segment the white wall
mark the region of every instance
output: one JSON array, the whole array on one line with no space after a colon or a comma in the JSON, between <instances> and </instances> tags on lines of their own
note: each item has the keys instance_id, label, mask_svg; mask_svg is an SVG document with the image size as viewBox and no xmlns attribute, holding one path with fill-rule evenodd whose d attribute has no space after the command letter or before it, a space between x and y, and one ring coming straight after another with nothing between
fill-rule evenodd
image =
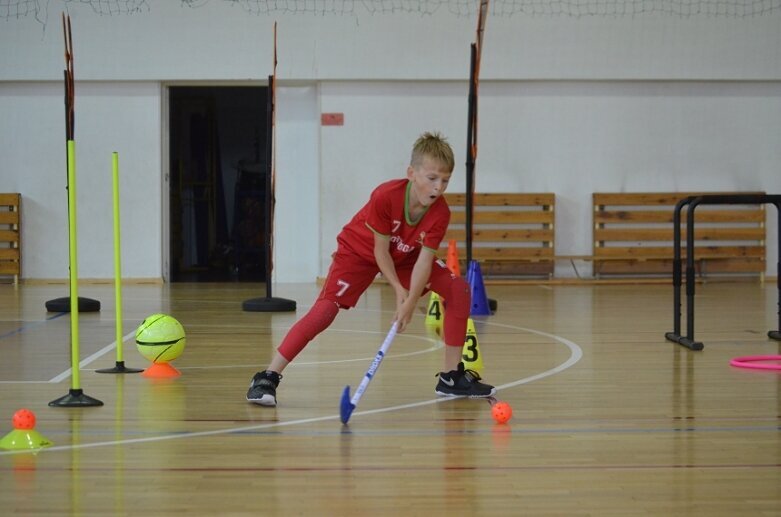
<instances>
[{"instance_id":1,"label":"white wall","mask_svg":"<svg viewBox=\"0 0 781 517\"><path fill-rule=\"evenodd\" d=\"M321 210L319 147L319 119L318 90L316 86L278 87L277 137L276 185L277 203L275 213L275 237L274 280L284 282L310 282L320 274L317 258L320 252Z\"/></svg>"},{"instance_id":2,"label":"white wall","mask_svg":"<svg viewBox=\"0 0 781 517\"><path fill-rule=\"evenodd\" d=\"M76 58L76 120L81 278L112 277L110 152L119 151L122 171L123 273L128 278L163 277L165 225L163 176L167 166L164 156L165 84L264 84L271 69L273 21L279 20L279 87L277 139L277 231L275 277L278 282L307 281L325 273L338 231L379 181L403 174L412 142L424 130L444 131L456 150L457 168L452 190L463 190L469 45L474 37L474 17L457 17L443 8L427 16L405 13L372 15L362 10L348 16L296 15L250 16L235 3L212 1L191 9L178 2L148 0L149 10L134 15L98 16L84 4L69 2ZM642 16L636 17L489 17L486 34L480 94L480 147L477 186L480 191L548 191L557 193L557 250L561 253L590 253L590 194L595 191L757 190L781 194L781 12L776 12L751 18ZM30 17L0 22L0 191L23 193L24 278L65 278L68 272L62 83L63 53L58 0L50 1L46 26ZM769 274L776 274L775 209L768 209ZM344 127L320 127L320 112L344 112Z\"/></svg>"},{"instance_id":3,"label":"white wall","mask_svg":"<svg viewBox=\"0 0 781 517\"><path fill-rule=\"evenodd\" d=\"M158 84L145 82L132 84L104 83L77 84L75 129L76 145L76 179L79 256L79 274L85 278L113 278L113 218L111 152L119 152L121 224L124 276L130 278L161 278L161 270L161 179L160 88ZM62 85L55 83L0 83L1 143L0 192L22 192L22 233L23 277L28 278L68 278L68 226Z\"/></svg>"},{"instance_id":4,"label":"white wall","mask_svg":"<svg viewBox=\"0 0 781 517\"><path fill-rule=\"evenodd\" d=\"M479 148L476 177L477 191L555 192L557 197L556 249L559 254L589 254L591 250L591 192L760 190L781 194L781 138L778 127L781 114L781 83L689 82L482 82L480 90ZM365 202L373 185L384 179L402 176L409 159L409 149L421 130L440 130L449 136L457 157L456 174L448 190L465 191L466 104L464 83L408 82L385 83L343 82L322 85L322 110L345 112L345 127L322 127L322 198L338 200L322 227L321 269L326 267L340 226ZM768 269L775 274L777 213L772 206L768 211ZM573 275L571 269L560 273Z\"/></svg>"}]
</instances>

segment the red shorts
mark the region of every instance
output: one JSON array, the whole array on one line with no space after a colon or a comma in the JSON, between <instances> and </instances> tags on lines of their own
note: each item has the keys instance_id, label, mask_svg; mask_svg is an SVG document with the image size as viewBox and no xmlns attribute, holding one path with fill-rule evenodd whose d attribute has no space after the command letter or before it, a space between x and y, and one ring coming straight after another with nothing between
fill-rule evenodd
<instances>
[{"instance_id":1,"label":"red shorts","mask_svg":"<svg viewBox=\"0 0 781 517\"><path fill-rule=\"evenodd\" d=\"M333 261L323 287L318 298L333 301L341 308L348 309L354 307L363 293L372 283L380 271L376 264L366 262L355 255L338 250L333 256ZM431 290L436 292L443 291L448 284L456 278L441 260L435 260L430 277L423 294ZM407 289L409 288L413 265L396 266L396 273L402 285Z\"/></svg>"}]
</instances>

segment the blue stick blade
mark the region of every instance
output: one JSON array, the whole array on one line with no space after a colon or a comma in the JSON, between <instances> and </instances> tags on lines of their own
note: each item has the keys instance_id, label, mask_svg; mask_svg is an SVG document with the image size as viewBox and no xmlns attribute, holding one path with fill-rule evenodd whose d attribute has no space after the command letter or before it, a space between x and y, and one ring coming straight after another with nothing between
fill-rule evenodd
<instances>
[{"instance_id":1,"label":"blue stick blade","mask_svg":"<svg viewBox=\"0 0 781 517\"><path fill-rule=\"evenodd\" d=\"M350 391L350 387L346 386L342 394L340 405L340 418L342 423L345 424L347 423L355 407L351 402Z\"/></svg>"}]
</instances>

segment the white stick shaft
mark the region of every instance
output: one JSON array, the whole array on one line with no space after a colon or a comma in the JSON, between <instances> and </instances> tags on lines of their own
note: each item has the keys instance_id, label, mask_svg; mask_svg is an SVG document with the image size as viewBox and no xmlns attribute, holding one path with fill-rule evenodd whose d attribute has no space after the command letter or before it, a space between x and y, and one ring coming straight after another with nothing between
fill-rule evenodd
<instances>
[{"instance_id":1,"label":"white stick shaft","mask_svg":"<svg viewBox=\"0 0 781 517\"><path fill-rule=\"evenodd\" d=\"M351 405L356 406L362 395L378 369L397 332L397 324L395 321L391 328L373 361L353 396L351 400Z\"/></svg>"}]
</instances>

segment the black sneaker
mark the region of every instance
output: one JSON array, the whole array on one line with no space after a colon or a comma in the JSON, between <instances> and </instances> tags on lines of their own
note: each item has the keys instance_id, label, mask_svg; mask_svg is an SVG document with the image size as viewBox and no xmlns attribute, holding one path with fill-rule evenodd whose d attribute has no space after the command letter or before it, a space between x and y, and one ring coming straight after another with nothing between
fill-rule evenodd
<instances>
[{"instance_id":1,"label":"black sneaker","mask_svg":"<svg viewBox=\"0 0 781 517\"><path fill-rule=\"evenodd\" d=\"M479 382L481 378L477 372L465 369L463 363L459 363L458 369L448 372L441 372L438 374L439 380L435 389L436 394L440 396L480 398L493 396L497 391L493 386Z\"/></svg>"},{"instance_id":2,"label":"black sneaker","mask_svg":"<svg viewBox=\"0 0 781 517\"><path fill-rule=\"evenodd\" d=\"M282 377L279 373L269 371L255 373L246 396L247 401L257 404L271 407L276 406L276 389Z\"/></svg>"}]
</instances>

